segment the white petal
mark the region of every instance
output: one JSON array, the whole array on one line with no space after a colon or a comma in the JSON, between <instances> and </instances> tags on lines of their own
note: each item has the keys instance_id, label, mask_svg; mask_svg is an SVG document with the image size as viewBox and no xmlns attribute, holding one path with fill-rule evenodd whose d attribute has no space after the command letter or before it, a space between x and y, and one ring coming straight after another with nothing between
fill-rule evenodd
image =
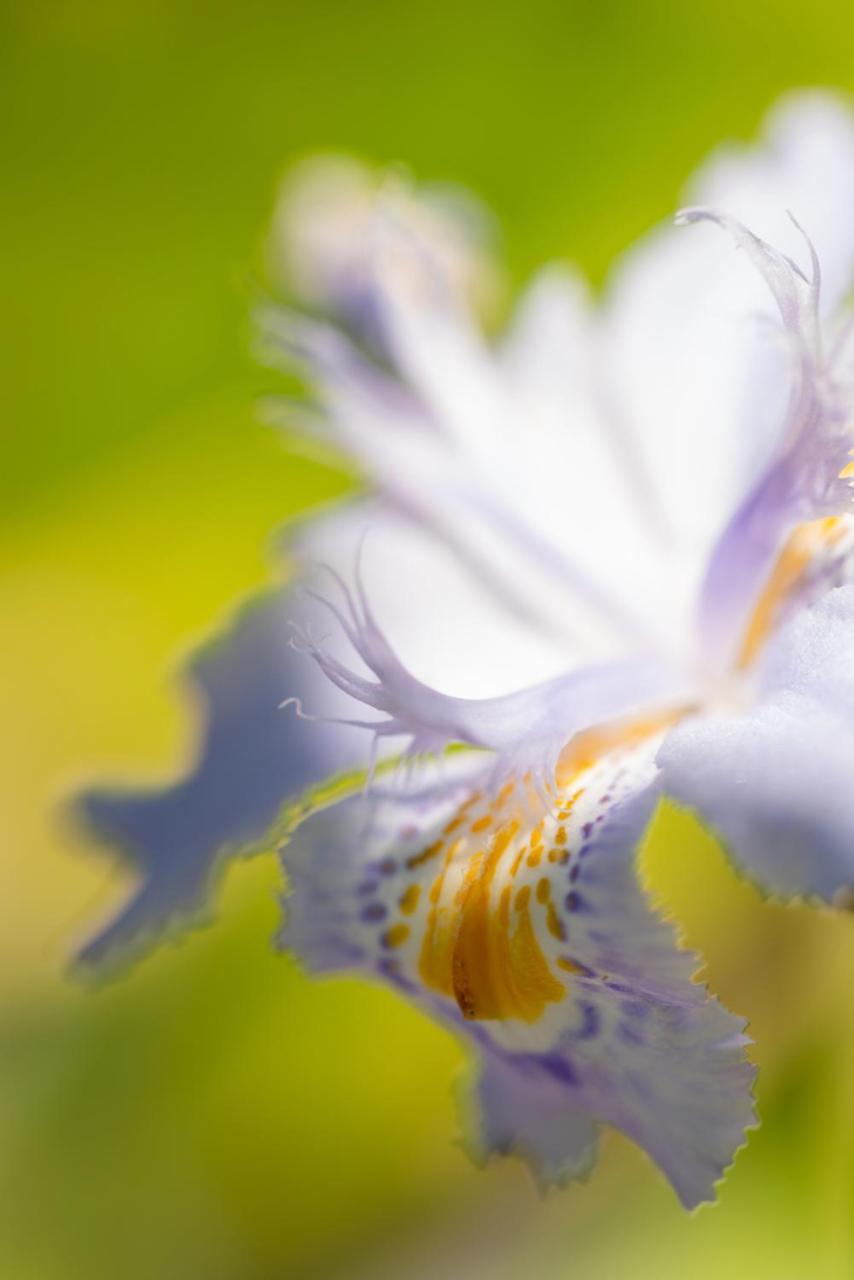
<instances>
[{"instance_id":1,"label":"white petal","mask_svg":"<svg viewBox=\"0 0 854 1280\"><path fill-rule=\"evenodd\" d=\"M706 549L757 473L784 420L788 390L784 356L762 319L772 311L761 281L715 245L713 231L687 234L671 227L658 231L626 256L611 279L603 337L610 389L644 459L639 482L648 485L675 536L692 539L699 553ZM724 151L714 157L688 191L685 202L722 208L803 263L804 246L786 214L790 209L814 242L826 276L824 300L830 306L851 282L854 260L854 122L845 107L831 98L808 96L793 99L771 117L758 147Z\"/></svg>"},{"instance_id":2,"label":"white petal","mask_svg":"<svg viewBox=\"0 0 854 1280\"><path fill-rule=\"evenodd\" d=\"M698 566L682 564L670 550L664 557L636 501L630 456L623 440L599 419L584 370L590 359L589 314L560 285L537 288L526 304L521 327L498 358L488 351L465 316L439 283L412 296L396 276L406 274L404 263L389 278L389 297L399 293L388 328L391 339L415 354L401 357L409 387L380 371L333 329L278 312L266 313L267 338L281 357L297 359L316 386L328 433L357 463L368 481L436 538L473 563L477 577L494 584L546 632L559 635L582 655L615 657L636 647L677 647L685 632ZM553 329L551 354L535 391L530 342L524 330ZM569 339L565 364L580 376L559 376L560 346ZM417 258L421 250L405 240L403 246ZM415 356L426 368L414 369Z\"/></svg>"}]
</instances>

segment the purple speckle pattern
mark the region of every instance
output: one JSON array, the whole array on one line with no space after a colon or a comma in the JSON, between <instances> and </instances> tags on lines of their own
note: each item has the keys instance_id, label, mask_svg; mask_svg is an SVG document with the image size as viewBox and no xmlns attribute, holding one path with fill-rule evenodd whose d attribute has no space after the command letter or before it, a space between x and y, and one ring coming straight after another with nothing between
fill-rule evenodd
<instances>
[{"instance_id":1,"label":"purple speckle pattern","mask_svg":"<svg viewBox=\"0 0 854 1280\"><path fill-rule=\"evenodd\" d=\"M478 1057L482 1070L479 1092L481 1151L511 1151L523 1155L543 1182L580 1173L589 1165L599 1123L613 1123L652 1152L688 1203L699 1198L700 1180L709 1185L713 1161L697 1145L692 1116L718 1054L740 1090L748 1079L738 1044L739 1026L690 981L695 962L676 949L671 931L656 918L637 883L634 852L657 800L647 769L623 768L619 781L607 760L585 773L583 788L552 815L540 818L536 843L530 827L521 829L501 856L514 865L513 911L527 909L546 962L565 995L553 998L533 1020L464 1017L453 998L423 987L417 959L429 902L427 890L437 875L438 853L420 860L453 818L458 832L459 795L428 811L421 822L401 819L406 805L398 796L373 808L367 833L356 802L331 809L304 846L304 858L285 859L294 889L287 941L317 968L360 967L454 1028ZM469 809L462 857L447 891L452 904L467 852L482 853L496 833L496 824L481 825L482 810ZM684 1097L677 1086L685 1076L692 1081L692 1096ZM414 905L408 888L417 882L422 890ZM337 815L339 828L330 834L331 815ZM493 886L496 898L505 885L498 878ZM717 1125L709 1143L719 1141Z\"/></svg>"}]
</instances>

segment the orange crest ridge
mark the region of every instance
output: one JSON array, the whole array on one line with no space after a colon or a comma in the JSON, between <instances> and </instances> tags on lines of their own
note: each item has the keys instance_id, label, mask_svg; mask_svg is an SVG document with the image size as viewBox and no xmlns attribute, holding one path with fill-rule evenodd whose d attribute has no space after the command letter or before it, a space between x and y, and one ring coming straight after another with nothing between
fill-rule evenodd
<instances>
[{"instance_id":1,"label":"orange crest ridge","mask_svg":"<svg viewBox=\"0 0 854 1280\"><path fill-rule=\"evenodd\" d=\"M415 877L395 898L400 919L385 930L382 941L387 948L401 951L402 968L432 992L453 999L465 1019L538 1022L548 1007L567 997L567 977L585 971L565 950L571 941L567 903L575 899L569 875L609 789L600 767L615 755L622 759L679 717L676 713L601 728L578 736L561 754L549 800L535 793L528 778L510 779L494 797L477 792L457 811L436 840L407 859L403 873Z\"/></svg>"}]
</instances>

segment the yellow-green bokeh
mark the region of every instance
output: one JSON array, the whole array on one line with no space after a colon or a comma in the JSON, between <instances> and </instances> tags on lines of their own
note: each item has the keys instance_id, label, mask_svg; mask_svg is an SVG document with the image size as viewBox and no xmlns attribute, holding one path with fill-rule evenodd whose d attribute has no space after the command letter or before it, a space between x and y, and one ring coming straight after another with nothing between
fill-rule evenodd
<instances>
[{"instance_id":1,"label":"yellow-green bokeh","mask_svg":"<svg viewBox=\"0 0 854 1280\"><path fill-rule=\"evenodd\" d=\"M615 253L674 206L682 180L710 146L726 136L750 137L769 102L786 88L820 83L854 90L854 12L844 0L663 3L554 0L403 3L271 0L8 0L0 12L4 141L0 242L3 282L0 571L0 814L4 867L0 905L0 1257L1 1280L271 1280L320 1277L516 1278L848 1277L854 1272L851 1079L854 921L761 904L687 818L665 813L645 857L651 881L707 956L711 985L754 1026L763 1127L740 1157L716 1208L686 1218L668 1189L630 1144L610 1136L590 1184L540 1202L518 1167L474 1171L456 1146L450 1083L462 1060L452 1041L385 992L342 980L311 984L272 951L277 869L260 861L231 871L218 906L218 922L99 990L80 989L63 972L74 944L123 889L123 877L61 832L52 806L74 782L102 770L153 776L179 768L192 746L184 699L165 678L187 646L268 574L267 536L281 519L342 490L345 480L287 452L254 418L254 401L270 382L250 364L247 310L258 282L259 242L282 168L307 150L335 147L474 187L497 211L514 280L551 255L575 257L598 282Z\"/></svg>"}]
</instances>

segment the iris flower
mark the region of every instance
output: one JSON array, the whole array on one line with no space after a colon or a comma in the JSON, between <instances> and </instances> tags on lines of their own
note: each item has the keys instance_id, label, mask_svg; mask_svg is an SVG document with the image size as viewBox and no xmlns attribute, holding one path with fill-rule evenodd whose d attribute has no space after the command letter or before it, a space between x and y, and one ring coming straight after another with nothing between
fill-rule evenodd
<instances>
[{"instance_id":1,"label":"iris flower","mask_svg":"<svg viewBox=\"0 0 854 1280\"><path fill-rule=\"evenodd\" d=\"M708 1200L754 1119L745 1025L693 979L697 965L639 883L636 853L662 795L693 810L726 848L736 868L769 895L845 902L854 882L854 581L852 337L845 296L854 276L854 122L840 102L808 94L777 108L757 149L723 149L703 167L676 222L647 237L618 264L596 302L571 270L551 266L535 277L501 336L485 338L477 315L497 286L476 207L450 192L413 189L342 160L314 164L290 184L278 211L271 254L303 309L261 308L263 354L299 377L301 392L271 406L292 439L348 461L362 479L361 496L311 516L284 536L292 582L241 612L228 635L205 649L192 668L207 703L207 727L194 772L164 791L93 791L81 802L94 829L136 861L138 892L82 953L91 965L198 913L222 857L266 847L282 830L287 889L281 943L313 971L350 970L387 983L466 1041L476 1063L470 1145L476 1156L516 1152L546 1185L588 1173L601 1124L615 1126L650 1153L687 1207Z\"/></svg>"}]
</instances>

